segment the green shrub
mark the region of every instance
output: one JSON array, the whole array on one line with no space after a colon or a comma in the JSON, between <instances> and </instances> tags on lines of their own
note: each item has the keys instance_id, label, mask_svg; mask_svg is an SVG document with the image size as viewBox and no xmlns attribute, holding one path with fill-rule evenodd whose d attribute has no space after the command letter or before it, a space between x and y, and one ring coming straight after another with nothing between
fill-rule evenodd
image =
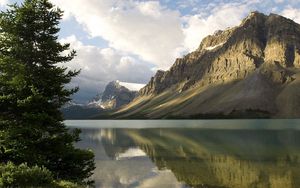
<instances>
[{"instance_id":1,"label":"green shrub","mask_svg":"<svg viewBox=\"0 0 300 188\"><path fill-rule=\"evenodd\" d=\"M78 185L80 184L74 183L67 181L61 180L63 181L56 182L55 185L56 188L80 188L87 187L89 186Z\"/></svg>"},{"instance_id":2,"label":"green shrub","mask_svg":"<svg viewBox=\"0 0 300 188\"><path fill-rule=\"evenodd\" d=\"M53 181L53 177L50 171L43 167L33 166L35 167L28 167L27 164L22 164L18 166L13 164L14 163L9 162L9 163L1 165L0 166L0 187L42 187L47 186L47 187L51 185Z\"/></svg>"}]
</instances>

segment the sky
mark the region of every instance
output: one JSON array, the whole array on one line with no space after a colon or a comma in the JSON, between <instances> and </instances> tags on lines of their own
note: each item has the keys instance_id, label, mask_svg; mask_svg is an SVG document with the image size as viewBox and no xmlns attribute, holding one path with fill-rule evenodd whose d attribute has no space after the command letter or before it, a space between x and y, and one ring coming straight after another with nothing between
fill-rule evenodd
<instances>
[{"instance_id":1,"label":"sky","mask_svg":"<svg viewBox=\"0 0 300 188\"><path fill-rule=\"evenodd\" d=\"M72 48L77 51L77 56L72 62L65 64L71 69L81 69L81 74L72 81L71 86L79 86L80 90L74 97L74 101L82 103L91 99L98 93L102 92L109 81L118 80L125 82L146 84L158 69L165 70L170 68L176 59L198 48L202 39L206 36L213 33L217 30L223 30L240 24L241 20L245 17L252 11L259 11L266 14L273 13L280 14L300 23L300 0L49 0L66 12L60 25L61 29L59 38L62 43L70 43ZM16 0L0 0L0 6L3 11L8 3L16 2ZM18 3L23 1L17 0Z\"/></svg>"}]
</instances>

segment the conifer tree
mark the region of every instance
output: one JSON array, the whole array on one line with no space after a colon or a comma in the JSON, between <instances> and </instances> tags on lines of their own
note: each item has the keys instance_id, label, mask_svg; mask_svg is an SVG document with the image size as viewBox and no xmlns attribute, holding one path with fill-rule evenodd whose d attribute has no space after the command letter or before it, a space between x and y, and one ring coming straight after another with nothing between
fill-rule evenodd
<instances>
[{"instance_id":1,"label":"conifer tree","mask_svg":"<svg viewBox=\"0 0 300 188\"><path fill-rule=\"evenodd\" d=\"M60 109L66 102L70 101L70 96L76 92L78 88L68 89L65 87L71 80L75 76L80 73L77 71L71 71L63 67L63 63L71 61L74 57L76 53L72 51L67 55L63 54L70 48L70 44L61 44L58 40L59 24L63 14L61 10L55 7L47 0L26 0L20 5L16 4L12 5L5 11L0 13L0 163L12 162L16 164L26 163L32 166L36 165L45 167L51 171L56 178L77 181L82 181L90 176L94 167L93 155L90 151L77 149L72 145L79 140L79 135L80 131L77 130L70 132L63 123L63 119Z\"/></svg>"}]
</instances>

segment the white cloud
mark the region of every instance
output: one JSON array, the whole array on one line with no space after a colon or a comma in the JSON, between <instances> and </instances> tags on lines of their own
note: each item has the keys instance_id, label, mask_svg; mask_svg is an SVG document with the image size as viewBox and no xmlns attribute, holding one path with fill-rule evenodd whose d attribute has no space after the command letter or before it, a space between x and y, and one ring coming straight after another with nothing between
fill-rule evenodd
<instances>
[{"instance_id":1,"label":"white cloud","mask_svg":"<svg viewBox=\"0 0 300 188\"><path fill-rule=\"evenodd\" d=\"M287 8L283 10L281 14L286 17L291 19L298 23L300 23L300 9L293 8L291 7L287 7Z\"/></svg>"},{"instance_id":2,"label":"white cloud","mask_svg":"<svg viewBox=\"0 0 300 188\"><path fill-rule=\"evenodd\" d=\"M247 3L233 3L221 4L217 6L212 4L213 7L208 16L203 15L199 14L189 16L185 16L184 19L186 23L183 29L185 35L185 39L184 43L186 48L190 51L197 49L199 45L201 40L208 35L213 34L217 30L223 30L227 28L239 25L241 21L251 10L251 5L257 1L250 1Z\"/></svg>"},{"instance_id":3,"label":"white cloud","mask_svg":"<svg viewBox=\"0 0 300 188\"><path fill-rule=\"evenodd\" d=\"M143 2L137 1L97 0L85 1L81 0L65 1L57 0L51 0L56 4L66 11L66 13L74 16L79 23L83 25L90 35L94 37L99 36L108 41L110 46L118 50L133 54L138 56L145 61L151 62L161 68L167 69L172 64L176 57L178 48L182 47L182 44L184 37L181 27L180 13L176 11L170 10L160 5L159 1L147 1Z\"/></svg>"},{"instance_id":4,"label":"white cloud","mask_svg":"<svg viewBox=\"0 0 300 188\"><path fill-rule=\"evenodd\" d=\"M10 2L8 0L0 0L0 6L4 7Z\"/></svg>"},{"instance_id":5,"label":"white cloud","mask_svg":"<svg viewBox=\"0 0 300 188\"><path fill-rule=\"evenodd\" d=\"M145 86L145 84L141 84L131 83L123 82L119 82L120 85L125 87L132 91L138 91Z\"/></svg>"},{"instance_id":6,"label":"white cloud","mask_svg":"<svg viewBox=\"0 0 300 188\"><path fill-rule=\"evenodd\" d=\"M80 102L87 100L95 96L97 92L102 91L108 82L115 80L120 80L126 82L134 82L145 83L149 80L153 73L150 66L148 66L144 63L140 63L133 58L121 53L116 50L109 48L104 48L104 49L93 46L83 45L75 36L71 36L61 40L62 43L70 43L72 48L77 51L77 56L70 62L63 65L73 69L81 69L80 75L73 79L72 86L80 86L80 91L75 98Z\"/></svg>"}]
</instances>

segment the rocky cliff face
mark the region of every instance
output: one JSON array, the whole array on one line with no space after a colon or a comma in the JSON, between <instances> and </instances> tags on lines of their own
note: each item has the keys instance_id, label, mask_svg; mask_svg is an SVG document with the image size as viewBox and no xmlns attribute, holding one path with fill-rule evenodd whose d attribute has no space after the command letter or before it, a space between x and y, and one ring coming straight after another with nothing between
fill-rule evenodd
<instances>
[{"instance_id":1,"label":"rocky cliff face","mask_svg":"<svg viewBox=\"0 0 300 188\"><path fill-rule=\"evenodd\" d=\"M173 66L167 71L159 71L144 88L140 90L138 98L120 113L131 114L132 109L139 108L144 110L147 117L161 117L177 116L190 117L197 114L233 114L237 112L257 111L261 112L265 112L271 116L300 117L300 101L296 97L299 86L298 79L300 64L300 26L291 20L275 14L265 15L257 12L253 12L242 21L241 25L224 31L218 31L211 35L203 39L198 49L182 58L177 59ZM288 94L292 99L287 100L285 96ZM293 103L288 106L287 101ZM169 113L159 113L162 111ZM282 109L289 112L283 112ZM151 99L152 102L146 101Z\"/></svg>"},{"instance_id":2,"label":"rocky cliff face","mask_svg":"<svg viewBox=\"0 0 300 188\"><path fill-rule=\"evenodd\" d=\"M105 109L113 109L118 108L124 105L129 103L136 97L137 93L136 91L131 91L127 88L119 84L119 81L112 81L114 82L110 82L106 87L104 92L102 96L101 103L101 107Z\"/></svg>"},{"instance_id":3,"label":"rocky cliff face","mask_svg":"<svg viewBox=\"0 0 300 188\"><path fill-rule=\"evenodd\" d=\"M278 68L282 68L282 75L270 75L266 73L278 82L284 82L289 81L289 75L284 68L296 67L299 68L300 38L300 26L292 21L278 15L272 14L268 16L257 12L253 12L246 18L245 18L240 26L223 31L219 31L212 35L205 38L202 42L197 50L187 55L183 58L177 59L174 65L166 72L160 71L153 77L148 85L140 91L140 95L145 95L158 94L167 89L181 82L182 83L180 87L185 90L196 85L194 84L206 85L214 83L222 83L245 78L263 65L266 66L273 65Z\"/></svg>"}]
</instances>

